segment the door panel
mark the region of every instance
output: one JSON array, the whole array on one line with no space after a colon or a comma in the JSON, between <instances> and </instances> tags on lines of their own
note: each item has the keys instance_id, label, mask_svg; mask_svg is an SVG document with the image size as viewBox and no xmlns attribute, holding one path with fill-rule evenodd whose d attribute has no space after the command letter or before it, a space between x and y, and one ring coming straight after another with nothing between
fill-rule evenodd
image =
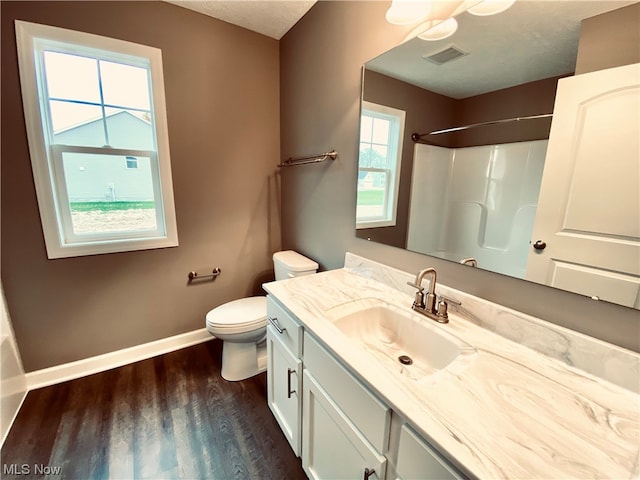
<instances>
[{"instance_id":1,"label":"door panel","mask_svg":"<svg viewBox=\"0 0 640 480\"><path fill-rule=\"evenodd\" d=\"M543 240L547 246L542 250L530 249L526 279L633 307L638 307L640 295L640 101L640 64L635 64L562 79L559 83L532 241Z\"/></svg>"}]
</instances>

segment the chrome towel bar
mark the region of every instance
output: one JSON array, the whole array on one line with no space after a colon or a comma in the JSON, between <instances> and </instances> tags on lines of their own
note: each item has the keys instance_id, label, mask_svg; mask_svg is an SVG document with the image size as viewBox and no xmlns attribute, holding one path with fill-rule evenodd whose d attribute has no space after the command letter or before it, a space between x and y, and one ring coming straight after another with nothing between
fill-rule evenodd
<instances>
[{"instance_id":1,"label":"chrome towel bar","mask_svg":"<svg viewBox=\"0 0 640 480\"><path fill-rule=\"evenodd\" d=\"M205 279L210 278L213 280L218 277L221 273L221 269L217 267L213 269L211 274L203 275L198 275L198 273L194 271L189 272L188 275L188 283L190 283L195 280Z\"/></svg>"},{"instance_id":2,"label":"chrome towel bar","mask_svg":"<svg viewBox=\"0 0 640 480\"><path fill-rule=\"evenodd\" d=\"M279 168L283 167L301 165L313 163L317 163L322 162L328 159L335 160L337 156L337 153L334 149L329 152L323 153L321 154L298 158L290 158L284 161L278 165Z\"/></svg>"}]
</instances>

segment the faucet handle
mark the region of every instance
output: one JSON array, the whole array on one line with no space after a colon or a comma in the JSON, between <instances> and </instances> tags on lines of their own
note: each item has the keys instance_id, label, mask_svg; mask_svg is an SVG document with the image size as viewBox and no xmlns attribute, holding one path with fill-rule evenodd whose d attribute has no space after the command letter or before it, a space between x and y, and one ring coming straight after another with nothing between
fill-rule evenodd
<instances>
[{"instance_id":1,"label":"faucet handle","mask_svg":"<svg viewBox=\"0 0 640 480\"><path fill-rule=\"evenodd\" d=\"M437 321L441 323L448 323L448 302L459 306L461 303L460 301L447 297L440 295L438 299L436 311Z\"/></svg>"},{"instance_id":2,"label":"faucet handle","mask_svg":"<svg viewBox=\"0 0 640 480\"><path fill-rule=\"evenodd\" d=\"M411 286L417 289L412 307L414 309L425 309L424 291L424 287L413 282L407 281L407 285Z\"/></svg>"},{"instance_id":3,"label":"faucet handle","mask_svg":"<svg viewBox=\"0 0 640 480\"><path fill-rule=\"evenodd\" d=\"M443 295L439 295L438 298L441 303L443 302L446 304L453 304L459 306L463 305L462 304L461 302L457 300Z\"/></svg>"},{"instance_id":4,"label":"faucet handle","mask_svg":"<svg viewBox=\"0 0 640 480\"><path fill-rule=\"evenodd\" d=\"M438 304L437 306L437 310L436 314L438 318L438 321L445 323L448 319L448 315L447 308L448 306L445 300L441 300Z\"/></svg>"}]
</instances>

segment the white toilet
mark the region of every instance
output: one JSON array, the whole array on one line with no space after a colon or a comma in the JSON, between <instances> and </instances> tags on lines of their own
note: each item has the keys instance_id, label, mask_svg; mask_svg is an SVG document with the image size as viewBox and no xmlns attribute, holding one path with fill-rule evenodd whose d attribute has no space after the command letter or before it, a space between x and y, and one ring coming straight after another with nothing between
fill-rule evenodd
<instances>
[{"instance_id":1,"label":"white toilet","mask_svg":"<svg viewBox=\"0 0 640 480\"><path fill-rule=\"evenodd\" d=\"M243 380L266 370L266 319L267 313L265 296L257 296L232 301L219 306L209 311L206 316L206 327L210 334L223 341L222 368L221 374L224 379L231 381ZM274 253L273 257L275 272L275 280L281 280L316 273L318 267L317 263L291 250Z\"/></svg>"}]
</instances>

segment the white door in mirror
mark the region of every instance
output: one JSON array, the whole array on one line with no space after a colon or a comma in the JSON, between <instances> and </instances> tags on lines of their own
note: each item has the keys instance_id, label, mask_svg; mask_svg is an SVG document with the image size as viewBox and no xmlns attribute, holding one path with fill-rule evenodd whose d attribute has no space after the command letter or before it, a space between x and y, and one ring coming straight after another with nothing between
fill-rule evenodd
<instances>
[{"instance_id":1,"label":"white door in mirror","mask_svg":"<svg viewBox=\"0 0 640 480\"><path fill-rule=\"evenodd\" d=\"M640 308L640 117L640 63L565 78L559 81L531 248L528 259L526 279L635 308Z\"/></svg>"}]
</instances>

